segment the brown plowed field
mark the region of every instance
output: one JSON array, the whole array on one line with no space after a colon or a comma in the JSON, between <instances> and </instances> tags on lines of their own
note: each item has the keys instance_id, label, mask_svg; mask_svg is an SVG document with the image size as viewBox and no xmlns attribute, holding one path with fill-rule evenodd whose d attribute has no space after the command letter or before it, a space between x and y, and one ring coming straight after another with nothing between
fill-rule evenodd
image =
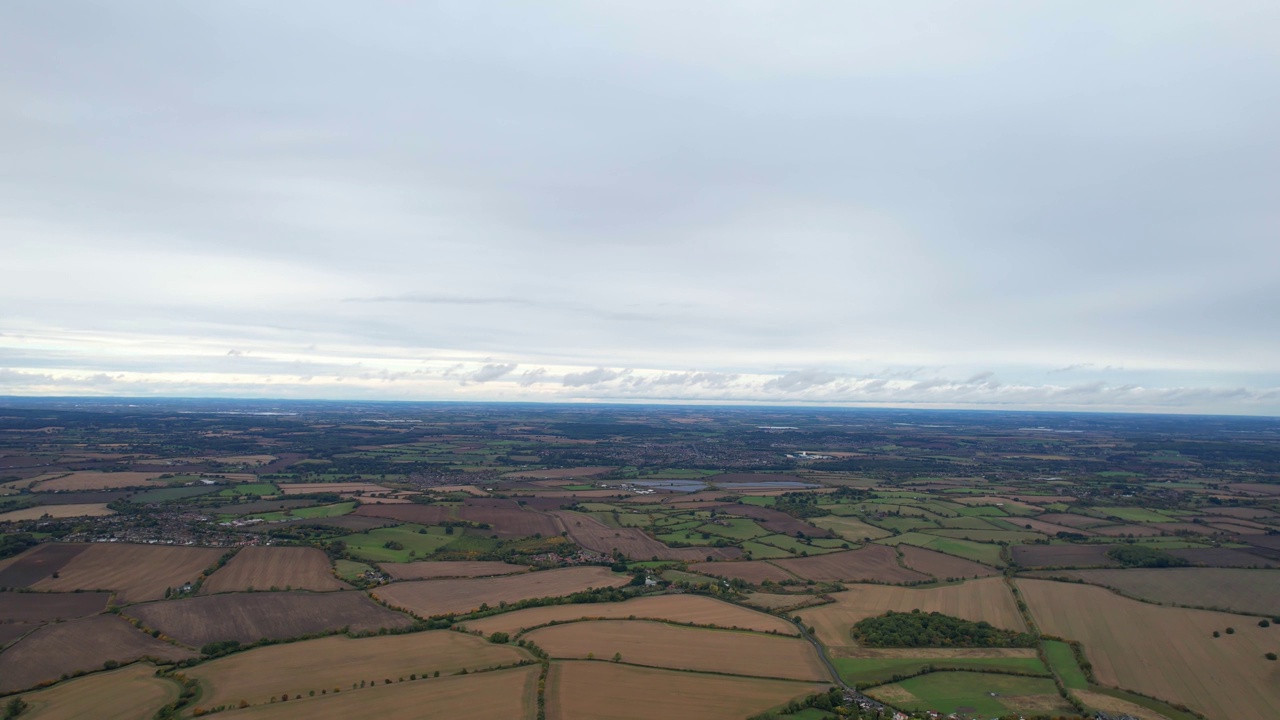
<instances>
[{"instance_id":1,"label":"brown plowed field","mask_svg":"<svg viewBox=\"0 0 1280 720\"><path fill-rule=\"evenodd\" d=\"M964 578L987 577L999 574L997 570L979 563L923 548L915 547L904 543L897 548L902 554L904 564L913 569L940 579L951 578Z\"/></svg>"},{"instance_id":2,"label":"brown plowed field","mask_svg":"<svg viewBox=\"0 0 1280 720\"><path fill-rule=\"evenodd\" d=\"M546 687L547 720L651 720L658 718L713 720L740 720L791 700L827 690L829 685L803 682L732 677L637 667L607 662L561 661L552 664Z\"/></svg>"},{"instance_id":3,"label":"brown plowed field","mask_svg":"<svg viewBox=\"0 0 1280 720\"><path fill-rule=\"evenodd\" d=\"M738 631L693 628L648 621L604 620L573 623L536 629L525 636L555 658L586 659L590 656L604 660L619 654L624 662L646 666L795 680L820 681L829 676L811 643L801 639Z\"/></svg>"},{"instance_id":4,"label":"brown plowed field","mask_svg":"<svg viewBox=\"0 0 1280 720\"><path fill-rule=\"evenodd\" d=\"M30 593L0 592L0 623L21 622L45 622L82 617L99 613L104 610L110 597L109 593Z\"/></svg>"},{"instance_id":5,"label":"brown plowed field","mask_svg":"<svg viewBox=\"0 0 1280 720\"><path fill-rule=\"evenodd\" d=\"M672 548L650 537L640 530L633 528L611 528L591 517L568 511L549 511L560 520L574 542L589 549L608 554L616 549L629 559L648 560L655 557L659 560L674 560L694 562L710 559L727 560L741 556L741 550L737 548L714 548L706 547L684 548Z\"/></svg>"},{"instance_id":6,"label":"brown plowed field","mask_svg":"<svg viewBox=\"0 0 1280 720\"><path fill-rule=\"evenodd\" d=\"M857 621L889 611L904 612L919 609L925 612L938 612L974 621L986 621L997 627L1020 631L1027 630L1012 594L1001 578L988 578L939 587L917 589L875 585L855 585L843 592L830 594L836 602L798 611L805 623L815 627L815 636L830 648L854 645L848 631Z\"/></svg>"},{"instance_id":7,"label":"brown plowed field","mask_svg":"<svg viewBox=\"0 0 1280 720\"><path fill-rule=\"evenodd\" d=\"M512 635L526 629L538 627L553 622L565 622L582 619L618 619L661 620L725 628L750 630L796 636L798 632L794 625L780 618L701 595L678 594L640 597L617 603L597 603L545 606L501 614L465 623L468 631L478 630L487 635L497 632L505 632Z\"/></svg>"},{"instance_id":8,"label":"brown plowed field","mask_svg":"<svg viewBox=\"0 0 1280 720\"><path fill-rule=\"evenodd\" d=\"M557 535L563 530L556 521L548 515L531 510L466 505L460 506L435 506L415 504L398 504L394 505L363 505L355 511L356 515L387 518L418 524L430 525L452 520L463 520L491 525L489 532L503 538L526 537L540 534L545 537Z\"/></svg>"},{"instance_id":9,"label":"brown plowed field","mask_svg":"<svg viewBox=\"0 0 1280 720\"><path fill-rule=\"evenodd\" d=\"M1118 565L1105 554L1111 546L1103 544L1090 545L1063 544L1059 545L1017 545L1010 548L1014 562L1025 567L1082 567L1114 566Z\"/></svg>"},{"instance_id":10,"label":"brown plowed field","mask_svg":"<svg viewBox=\"0 0 1280 720\"><path fill-rule=\"evenodd\" d=\"M812 538L829 538L834 536L830 531L813 525L779 511L764 507L738 504L715 505L719 512L730 515L751 518L755 520L763 527L773 532L795 537L800 533Z\"/></svg>"},{"instance_id":11,"label":"brown plowed field","mask_svg":"<svg viewBox=\"0 0 1280 720\"><path fill-rule=\"evenodd\" d=\"M527 573L514 576L398 582L376 589L373 594L379 599L395 607L403 608L421 617L466 613L477 609L483 604L495 606L504 601L510 603L529 598L560 597L591 588L616 587L627 584L631 577L612 573L608 568L596 566L584 566Z\"/></svg>"},{"instance_id":12,"label":"brown plowed field","mask_svg":"<svg viewBox=\"0 0 1280 720\"><path fill-rule=\"evenodd\" d=\"M36 622L12 622L8 623L0 623L0 649L2 649L23 636L29 632L34 630L42 625L42 623Z\"/></svg>"},{"instance_id":13,"label":"brown plowed field","mask_svg":"<svg viewBox=\"0 0 1280 720\"><path fill-rule=\"evenodd\" d=\"M1253 620L1226 613L1156 606L1120 596L1105 589L1088 585L1021 579L1016 581L1041 631L1082 642L1099 683L1138 691L1169 701L1180 702L1216 720L1233 720L1237 718L1273 718L1280 707L1280 668L1262 656L1278 647L1275 628L1260 628ZM1214 639L1211 633L1233 626L1237 632Z\"/></svg>"},{"instance_id":14,"label":"brown plowed field","mask_svg":"<svg viewBox=\"0 0 1280 720\"><path fill-rule=\"evenodd\" d=\"M820 581L869 581L895 583L928 580L929 576L903 567L898 564L897 554L893 548L871 544L855 550L832 553L806 558L794 558L771 561L776 565L800 577Z\"/></svg>"},{"instance_id":15,"label":"brown plowed field","mask_svg":"<svg viewBox=\"0 0 1280 720\"><path fill-rule=\"evenodd\" d=\"M1022 529L1028 529L1043 533L1050 536L1054 536L1060 532L1074 533L1089 536L1094 535L1095 532L1082 528L1052 523L1037 519L1029 518L1013 518L1008 521L1015 524Z\"/></svg>"},{"instance_id":16,"label":"brown plowed field","mask_svg":"<svg viewBox=\"0 0 1280 720\"><path fill-rule=\"evenodd\" d=\"M396 580L414 580L448 578L467 578L509 575L531 571L529 566L511 564L498 561L420 561L405 563L380 563L382 570Z\"/></svg>"},{"instance_id":17,"label":"brown plowed field","mask_svg":"<svg viewBox=\"0 0 1280 720\"><path fill-rule=\"evenodd\" d=\"M271 697L286 692L308 696L309 691L339 687L345 692L354 684L364 680L407 677L411 674L426 675L438 671L443 675L451 675L465 668L472 671L495 665L510 665L533 657L525 651L509 645L496 645L474 636L442 630L428 632L352 639L343 635L259 648L204 663L186 673L201 681L204 692L200 702L207 707L228 704L234 707L241 699L255 705L269 702Z\"/></svg>"},{"instance_id":18,"label":"brown plowed field","mask_svg":"<svg viewBox=\"0 0 1280 720\"><path fill-rule=\"evenodd\" d=\"M254 589L265 590L270 588L324 591L338 590L350 587L332 575L328 558L320 549L305 547L246 547L239 552L224 566L207 578L200 592L206 594Z\"/></svg>"},{"instance_id":19,"label":"brown plowed field","mask_svg":"<svg viewBox=\"0 0 1280 720\"><path fill-rule=\"evenodd\" d=\"M225 717L235 720L292 720L296 718L311 720L350 720L354 718L375 717L379 720L416 720L423 717L475 720L533 720L536 715L536 698L539 669L536 665L491 672L385 684L352 691L349 687L337 694L309 696L283 703L266 704L227 712Z\"/></svg>"},{"instance_id":20,"label":"brown plowed field","mask_svg":"<svg viewBox=\"0 0 1280 720\"><path fill-rule=\"evenodd\" d=\"M116 514L103 503L92 503L90 504L55 504L43 505L0 513L0 523L7 522L31 520L37 520L47 516L52 518L89 517L99 517Z\"/></svg>"},{"instance_id":21,"label":"brown plowed field","mask_svg":"<svg viewBox=\"0 0 1280 720\"><path fill-rule=\"evenodd\" d=\"M1219 608L1230 611L1275 616L1280 616L1280 570L1263 570L1228 568L1181 568L1149 569L1134 568L1126 569L1068 570L1040 571L1035 577L1066 577L1117 590L1123 594L1157 603Z\"/></svg>"},{"instance_id":22,"label":"brown plowed field","mask_svg":"<svg viewBox=\"0 0 1280 720\"><path fill-rule=\"evenodd\" d=\"M76 555L60 569L58 578L47 577L31 585L32 589L50 591L95 590L103 589L115 591L118 599L124 602L137 602L162 598L167 588L177 588L188 582L193 582L224 553L224 549L158 545L142 545L122 543L93 543Z\"/></svg>"},{"instance_id":23,"label":"brown plowed field","mask_svg":"<svg viewBox=\"0 0 1280 720\"><path fill-rule=\"evenodd\" d=\"M34 492L100 490L118 488L165 486L164 482L151 482L163 473L123 472L110 473L93 471L77 471L61 477L43 481L31 489Z\"/></svg>"},{"instance_id":24,"label":"brown plowed field","mask_svg":"<svg viewBox=\"0 0 1280 720\"><path fill-rule=\"evenodd\" d=\"M1273 560L1244 550L1227 548L1192 548L1168 550L1169 554L1186 559L1193 564L1213 567L1266 568L1280 568L1280 561Z\"/></svg>"},{"instance_id":25,"label":"brown plowed field","mask_svg":"<svg viewBox=\"0 0 1280 720\"><path fill-rule=\"evenodd\" d=\"M60 571L66 564L89 548L89 544L72 544L50 543L36 546L15 557L0 561L0 588L25 588L43 579L51 577L53 573Z\"/></svg>"},{"instance_id":26,"label":"brown plowed field","mask_svg":"<svg viewBox=\"0 0 1280 720\"><path fill-rule=\"evenodd\" d=\"M122 619L113 615L101 615L44 626L0 653L0 693L30 688L47 681L56 681L64 674L101 669L105 662L111 660L124 663L144 657L153 657L164 660L178 660L194 656L194 652L156 639L138 630Z\"/></svg>"},{"instance_id":27,"label":"brown plowed field","mask_svg":"<svg viewBox=\"0 0 1280 720\"><path fill-rule=\"evenodd\" d=\"M406 627L413 623L410 618L377 605L361 592L310 593L306 592L257 592L216 595L135 605L124 610L126 614L178 641L197 648L209 642L231 640L247 643L267 638L282 639L345 628L355 632Z\"/></svg>"},{"instance_id":28,"label":"brown plowed field","mask_svg":"<svg viewBox=\"0 0 1280 720\"><path fill-rule=\"evenodd\" d=\"M22 715L23 720L65 720L71 718L92 718L96 720L137 720L150 717L163 706L178 699L177 683L155 676L156 667L148 663L136 663L117 670L98 673L60 683L51 688L23 695L22 699L30 706Z\"/></svg>"},{"instance_id":29,"label":"brown plowed field","mask_svg":"<svg viewBox=\"0 0 1280 720\"><path fill-rule=\"evenodd\" d=\"M767 580L778 582L785 580L794 580L798 577L766 561L735 561L731 562L697 563L689 566L690 571L718 577L733 579L740 579L753 584L760 584Z\"/></svg>"}]
</instances>

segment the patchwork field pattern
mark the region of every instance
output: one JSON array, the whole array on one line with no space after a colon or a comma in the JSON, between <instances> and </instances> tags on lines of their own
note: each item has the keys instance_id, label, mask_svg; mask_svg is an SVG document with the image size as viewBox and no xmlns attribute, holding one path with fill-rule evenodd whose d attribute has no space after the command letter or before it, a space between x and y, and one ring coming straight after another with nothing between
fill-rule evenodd
<instances>
[{"instance_id":1,"label":"patchwork field pattern","mask_svg":"<svg viewBox=\"0 0 1280 720\"><path fill-rule=\"evenodd\" d=\"M716 548L706 547L684 548L672 548L650 537L642 531L634 528L611 528L589 516L565 511L551 511L563 524L569 535L579 545L595 551L608 554L616 550L629 558L640 560L655 558L659 560L703 561L712 558L719 560L733 559L741 555L739 548Z\"/></svg>"},{"instance_id":2,"label":"patchwork field pattern","mask_svg":"<svg viewBox=\"0 0 1280 720\"><path fill-rule=\"evenodd\" d=\"M738 720L782 704L792 699L827 690L830 685L789 681L733 677L637 667L607 662L561 661L552 663L546 690L548 720L651 720L655 718L697 718L701 720Z\"/></svg>"},{"instance_id":3,"label":"patchwork field pattern","mask_svg":"<svg viewBox=\"0 0 1280 720\"><path fill-rule=\"evenodd\" d=\"M374 596L392 606L405 609L421 617L466 613L478 609L483 604L496 607L503 601L510 603L529 598L558 597L593 588L616 587L630 583L630 577L613 573L607 568L596 566L585 566L535 572L520 575L488 578L451 579L398 582L376 589Z\"/></svg>"},{"instance_id":4,"label":"patchwork field pattern","mask_svg":"<svg viewBox=\"0 0 1280 720\"><path fill-rule=\"evenodd\" d=\"M58 570L59 578L48 577L32 584L33 589L46 591L113 590L121 602L137 602L162 598L166 589L176 589L185 583L194 581L221 557L225 550L216 548L116 543L95 543L87 546Z\"/></svg>"},{"instance_id":5,"label":"patchwork field pattern","mask_svg":"<svg viewBox=\"0 0 1280 720\"><path fill-rule=\"evenodd\" d=\"M284 692L306 696L312 690L340 688L345 692L360 681L406 678L413 674L424 677L438 670L443 675L452 675L463 669L473 671L497 665L509 665L533 658L528 653L512 646L493 644L475 636L441 630L428 632L353 639L345 636L335 636L288 644L268 646L230 655L192 668L185 674L200 681L204 690L201 702L207 706L234 705L243 700L253 705L268 703L270 698Z\"/></svg>"},{"instance_id":6,"label":"patchwork field pattern","mask_svg":"<svg viewBox=\"0 0 1280 720\"><path fill-rule=\"evenodd\" d=\"M639 597L618 603L600 603L546 606L505 613L465 623L468 631L478 630L488 635L498 631L514 635L526 629L542 626L552 622L567 622L586 618L605 619L667 620L680 623L769 632L792 636L799 635L794 625L780 618L705 596L686 594Z\"/></svg>"},{"instance_id":7,"label":"patchwork field pattern","mask_svg":"<svg viewBox=\"0 0 1280 720\"><path fill-rule=\"evenodd\" d=\"M872 544L856 550L832 553L814 557L785 559L773 561L775 565L800 577L817 581L839 581L864 582L868 581L894 583L907 582L930 579L928 575L902 567L898 562L898 554L893 548Z\"/></svg>"},{"instance_id":8,"label":"patchwork field pattern","mask_svg":"<svg viewBox=\"0 0 1280 720\"><path fill-rule=\"evenodd\" d=\"M136 663L120 669L93 674L59 684L52 688L29 693L21 697L30 707L21 717L25 720L63 720L69 718L93 718L97 720L136 720L150 717L162 707L178 698L178 686L176 682L156 677L156 667L147 663Z\"/></svg>"},{"instance_id":9,"label":"patchwork field pattern","mask_svg":"<svg viewBox=\"0 0 1280 720\"><path fill-rule=\"evenodd\" d=\"M169 637L196 648L210 642L232 640L247 643L266 638L282 639L346 628L353 633L406 627L412 624L412 619L378 605L360 592L311 593L307 592L264 592L223 594L142 604L126 608L125 614L138 619L147 627L157 629Z\"/></svg>"},{"instance_id":10,"label":"patchwork field pattern","mask_svg":"<svg viewBox=\"0 0 1280 720\"><path fill-rule=\"evenodd\" d=\"M1127 569L1067 570L1040 572L1037 576L1066 577L1117 590L1126 595L1157 603L1196 606L1280 617L1280 570L1264 570L1225 568L1181 568L1147 569Z\"/></svg>"},{"instance_id":11,"label":"patchwork field pattern","mask_svg":"<svg viewBox=\"0 0 1280 720\"><path fill-rule=\"evenodd\" d=\"M406 563L379 563L382 570L395 580L415 580L445 578L461 578L484 577L517 574L527 572L532 568L528 566L511 564L498 561L421 561Z\"/></svg>"},{"instance_id":12,"label":"patchwork field pattern","mask_svg":"<svg viewBox=\"0 0 1280 720\"><path fill-rule=\"evenodd\" d=\"M201 588L202 593L207 594L254 589L265 590L270 588L327 591L343 589L349 587L333 576L327 555L319 549L303 547L268 547L247 547L238 552L229 562L206 579Z\"/></svg>"},{"instance_id":13,"label":"patchwork field pattern","mask_svg":"<svg viewBox=\"0 0 1280 720\"><path fill-rule=\"evenodd\" d=\"M1103 684L1131 689L1169 701L1180 702L1213 718L1271 718L1280 706L1280 669L1263 657L1266 652L1274 651L1278 644L1275 628L1260 628L1254 620L1220 612L1153 606L1095 586L1024 579L1016 581L1041 631L1082 642L1097 680ZM1233 634L1224 633L1227 627L1236 628ZM1221 637L1213 638L1213 631L1223 632Z\"/></svg>"},{"instance_id":14,"label":"patchwork field pattern","mask_svg":"<svg viewBox=\"0 0 1280 720\"><path fill-rule=\"evenodd\" d=\"M904 544L897 547L902 554L903 563L909 568L941 579L950 578L975 578L988 577L999 573L992 568L969 560L922 548Z\"/></svg>"}]
</instances>

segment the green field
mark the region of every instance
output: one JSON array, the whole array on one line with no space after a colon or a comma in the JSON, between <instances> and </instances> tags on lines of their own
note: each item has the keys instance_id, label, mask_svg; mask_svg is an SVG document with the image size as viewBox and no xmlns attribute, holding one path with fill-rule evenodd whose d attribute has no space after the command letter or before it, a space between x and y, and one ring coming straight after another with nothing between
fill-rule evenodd
<instances>
[{"instance_id":1,"label":"green field","mask_svg":"<svg viewBox=\"0 0 1280 720\"><path fill-rule=\"evenodd\" d=\"M306 507L249 516L267 521L287 520L293 518L309 519L335 517L348 514L354 510L357 505L354 501L336 504Z\"/></svg>"},{"instance_id":2,"label":"green field","mask_svg":"<svg viewBox=\"0 0 1280 720\"><path fill-rule=\"evenodd\" d=\"M443 527L425 527L418 525L401 525L387 528L381 528L340 538L352 555L371 562L407 562L426 557L464 537L459 530L454 530L456 534L448 535ZM386 543L399 543L403 549L387 548Z\"/></svg>"},{"instance_id":3,"label":"green field","mask_svg":"<svg viewBox=\"0 0 1280 720\"><path fill-rule=\"evenodd\" d=\"M977 530L949 529L931 529L926 531L928 534L958 539L963 539L978 542L992 542L1005 541L1015 543L1044 539L1045 535L1033 531Z\"/></svg>"},{"instance_id":4,"label":"green field","mask_svg":"<svg viewBox=\"0 0 1280 720\"><path fill-rule=\"evenodd\" d=\"M936 710L945 714L963 712L991 717L1019 712L1018 696L1049 696L1057 699L1057 689L1052 679L969 672L935 672L867 691L874 698L881 690L886 697L893 695L892 704L908 711ZM899 688L916 699L908 700L892 692L891 688Z\"/></svg>"},{"instance_id":5,"label":"green field","mask_svg":"<svg viewBox=\"0 0 1280 720\"><path fill-rule=\"evenodd\" d=\"M1136 507L1096 507L1095 511L1102 513L1109 517L1116 517L1129 522L1169 522L1171 518L1158 512L1144 508Z\"/></svg>"},{"instance_id":6,"label":"green field","mask_svg":"<svg viewBox=\"0 0 1280 720\"><path fill-rule=\"evenodd\" d=\"M751 553L752 559L769 559L788 558L793 556L790 552L774 547L762 544L752 541L746 541L741 544L741 548L746 552Z\"/></svg>"},{"instance_id":7,"label":"green field","mask_svg":"<svg viewBox=\"0 0 1280 720\"><path fill-rule=\"evenodd\" d=\"M192 486L161 488L139 493L128 498L129 502L142 504L149 503L157 503L193 497L212 493L221 490L219 486Z\"/></svg>"},{"instance_id":8,"label":"green field","mask_svg":"<svg viewBox=\"0 0 1280 720\"><path fill-rule=\"evenodd\" d=\"M1068 689L1087 689L1088 685L1087 679L1077 662L1072 648L1068 643L1060 641L1045 641L1045 652L1051 667Z\"/></svg>"},{"instance_id":9,"label":"green field","mask_svg":"<svg viewBox=\"0 0 1280 720\"><path fill-rule=\"evenodd\" d=\"M226 496L231 497L245 495L253 495L258 496L275 495L279 493L278 489L275 485L268 483L245 483L221 490L218 494L221 496Z\"/></svg>"},{"instance_id":10,"label":"green field","mask_svg":"<svg viewBox=\"0 0 1280 720\"><path fill-rule=\"evenodd\" d=\"M337 575L342 579L347 581L351 581L363 575L366 571L373 570L372 566L359 562L343 559L337 559L334 564Z\"/></svg>"},{"instance_id":11,"label":"green field","mask_svg":"<svg viewBox=\"0 0 1280 720\"><path fill-rule=\"evenodd\" d=\"M894 657L890 658L838 658L833 661L842 678L850 684L881 684L891 682L895 676L913 675L931 665L940 668L981 671L985 670L1030 673L1048 675L1048 671L1037 657L988 658L910 658Z\"/></svg>"},{"instance_id":12,"label":"green field","mask_svg":"<svg viewBox=\"0 0 1280 720\"><path fill-rule=\"evenodd\" d=\"M698 527L697 531L735 540L744 540L756 538L771 534L768 530L763 529L752 520L735 518L726 520L722 517L720 521L728 524L724 525L711 523Z\"/></svg>"},{"instance_id":13,"label":"green field","mask_svg":"<svg viewBox=\"0 0 1280 720\"><path fill-rule=\"evenodd\" d=\"M757 496L744 496L740 498L740 502L744 504L766 507L770 507L776 504L776 498L771 496L767 497Z\"/></svg>"},{"instance_id":14,"label":"green field","mask_svg":"<svg viewBox=\"0 0 1280 720\"><path fill-rule=\"evenodd\" d=\"M779 548L790 552L795 555L809 554L814 555L830 552L835 548L826 548L816 545L811 545L786 535L774 534L754 539L755 543Z\"/></svg>"},{"instance_id":15,"label":"green field","mask_svg":"<svg viewBox=\"0 0 1280 720\"><path fill-rule=\"evenodd\" d=\"M883 518L876 518L869 520L870 524L889 530L895 530L899 532L907 532L924 528L935 528L938 526L932 521L924 518L910 517L887 517Z\"/></svg>"},{"instance_id":16,"label":"green field","mask_svg":"<svg viewBox=\"0 0 1280 720\"><path fill-rule=\"evenodd\" d=\"M1001 548L997 545L916 532L911 532L878 541L883 544L892 545L907 544L953 555L993 566L1000 566L1004 564L1000 556Z\"/></svg>"}]
</instances>

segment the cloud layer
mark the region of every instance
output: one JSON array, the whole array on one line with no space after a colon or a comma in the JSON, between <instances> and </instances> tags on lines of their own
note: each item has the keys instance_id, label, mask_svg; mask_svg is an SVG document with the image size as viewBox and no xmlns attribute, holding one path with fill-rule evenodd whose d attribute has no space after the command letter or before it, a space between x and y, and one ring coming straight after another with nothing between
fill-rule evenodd
<instances>
[{"instance_id":1,"label":"cloud layer","mask_svg":"<svg viewBox=\"0 0 1280 720\"><path fill-rule=\"evenodd\" d=\"M1118 5L994 2L910 5L825 2L465 4L287 2L169 4L6 3L0 9L0 259L0 393L215 395L369 398L835 403L1280 413L1279 250L1280 141L1280 53L1269 30L1280 21L1280 5L1259 0L1216 5L1148 0Z\"/></svg>"}]
</instances>

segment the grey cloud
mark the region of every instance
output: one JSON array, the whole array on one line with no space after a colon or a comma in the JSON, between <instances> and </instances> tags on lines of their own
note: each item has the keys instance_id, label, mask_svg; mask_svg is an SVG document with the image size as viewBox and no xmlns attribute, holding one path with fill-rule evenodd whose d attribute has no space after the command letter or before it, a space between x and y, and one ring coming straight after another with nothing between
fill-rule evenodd
<instances>
[{"instance_id":1,"label":"grey cloud","mask_svg":"<svg viewBox=\"0 0 1280 720\"><path fill-rule=\"evenodd\" d=\"M565 387L579 387L595 385L608 382L624 376L628 371L624 370L620 371L600 367L588 371L577 373L570 373L565 375L562 382Z\"/></svg>"},{"instance_id":2,"label":"grey cloud","mask_svg":"<svg viewBox=\"0 0 1280 720\"><path fill-rule=\"evenodd\" d=\"M765 390L775 390L788 393L804 391L814 387L822 386L835 382L840 379L837 375L821 370L811 369L790 372L768 381L763 386Z\"/></svg>"},{"instance_id":3,"label":"grey cloud","mask_svg":"<svg viewBox=\"0 0 1280 720\"><path fill-rule=\"evenodd\" d=\"M538 383L542 382L545 377L548 373L545 368L536 368L523 372L517 381L519 386L524 387L528 387Z\"/></svg>"},{"instance_id":4,"label":"grey cloud","mask_svg":"<svg viewBox=\"0 0 1280 720\"><path fill-rule=\"evenodd\" d=\"M509 364L487 364L478 370L467 376L467 380L471 382L482 383L498 380L514 371L519 366L513 362Z\"/></svg>"}]
</instances>

